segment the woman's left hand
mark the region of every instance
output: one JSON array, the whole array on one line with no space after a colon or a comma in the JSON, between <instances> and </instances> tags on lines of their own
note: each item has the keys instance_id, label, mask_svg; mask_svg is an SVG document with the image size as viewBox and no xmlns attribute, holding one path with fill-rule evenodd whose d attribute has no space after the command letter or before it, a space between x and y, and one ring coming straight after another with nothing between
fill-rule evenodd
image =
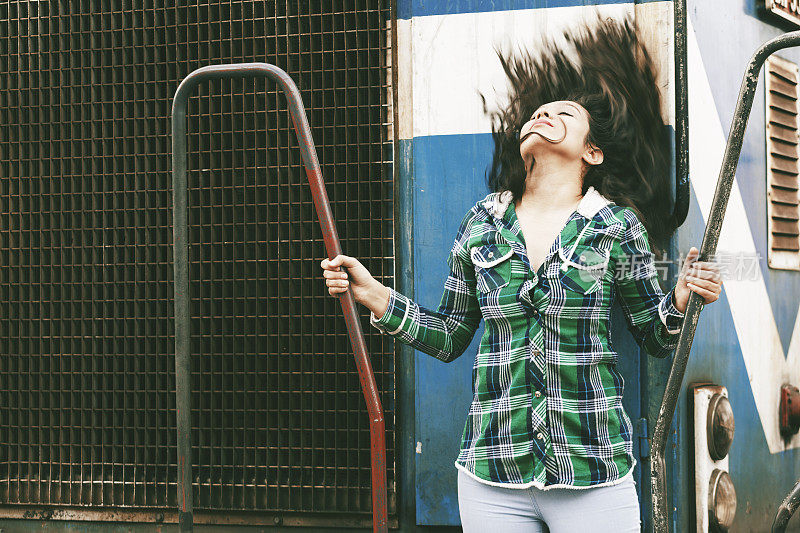
<instances>
[{"instance_id":1,"label":"woman's left hand","mask_svg":"<svg viewBox=\"0 0 800 533\"><path fill-rule=\"evenodd\" d=\"M699 250L693 246L688 253L674 290L674 303L677 310L684 313L687 305L690 293L695 292L704 298L704 304L712 303L718 299L722 289L722 283L719 265L714 262L695 260L699 255Z\"/></svg>"}]
</instances>

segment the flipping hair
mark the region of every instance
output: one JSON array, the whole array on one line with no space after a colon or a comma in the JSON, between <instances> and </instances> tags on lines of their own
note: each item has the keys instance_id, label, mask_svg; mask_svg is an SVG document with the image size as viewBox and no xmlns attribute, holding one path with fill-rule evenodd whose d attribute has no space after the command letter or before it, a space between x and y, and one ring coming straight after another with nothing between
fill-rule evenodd
<instances>
[{"instance_id":1,"label":"flipping hair","mask_svg":"<svg viewBox=\"0 0 800 533\"><path fill-rule=\"evenodd\" d=\"M660 112L660 97L653 63L638 34L635 24L627 17L623 22L598 17L597 24L564 34L568 47L560 50L551 42L544 43L533 53L526 51L516 56L498 51L500 60L509 82L509 101L505 108L490 113L495 148L491 167L487 174L488 187L493 191L511 190L515 200L521 197L525 187L526 170L520 154L519 131L538 107L551 101L566 100L577 102L589 113L589 132L585 141L603 150L604 160L600 165L589 165L583 177L582 193L591 186L618 205L631 208L645 225L653 252L661 256L665 244L674 231L670 197L671 142Z\"/></svg>"}]
</instances>

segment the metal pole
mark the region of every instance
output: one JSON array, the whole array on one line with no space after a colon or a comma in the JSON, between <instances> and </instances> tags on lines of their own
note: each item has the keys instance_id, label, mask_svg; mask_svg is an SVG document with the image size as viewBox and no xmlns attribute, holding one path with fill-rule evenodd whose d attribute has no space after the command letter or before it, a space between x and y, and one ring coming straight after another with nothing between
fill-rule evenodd
<instances>
[{"instance_id":1,"label":"metal pole","mask_svg":"<svg viewBox=\"0 0 800 533\"><path fill-rule=\"evenodd\" d=\"M792 489L783 501L779 507L774 518L771 531L773 533L784 533L788 523L794 513L800 506L800 481L799 479Z\"/></svg>"},{"instance_id":2,"label":"metal pole","mask_svg":"<svg viewBox=\"0 0 800 533\"><path fill-rule=\"evenodd\" d=\"M186 151L186 108L191 91L202 81L229 77L268 78L278 83L285 94L321 227L328 257L333 258L342 252L311 133L299 90L285 71L266 62L204 66L189 74L180 84L174 96L172 112L174 261L175 313L176 386L179 522L182 531L192 531L191 441L191 410L190 337L188 254ZM388 532L388 516L386 490L386 457L384 416L352 292L348 290L340 299L370 419L373 521L373 532Z\"/></svg>"},{"instance_id":3,"label":"metal pole","mask_svg":"<svg viewBox=\"0 0 800 533\"><path fill-rule=\"evenodd\" d=\"M193 500L191 476L191 376L188 253L186 128L186 109L189 95L179 97L177 92L173 102L172 115L173 198L174 292L176 388L176 409L179 523L181 531L192 531Z\"/></svg>"},{"instance_id":4,"label":"metal pole","mask_svg":"<svg viewBox=\"0 0 800 533\"><path fill-rule=\"evenodd\" d=\"M686 218L688 211L690 194L689 171L689 135L688 112L688 76L686 0L674 0L674 50L675 72L675 123L676 189L673 216L675 227L682 225Z\"/></svg>"},{"instance_id":5,"label":"metal pole","mask_svg":"<svg viewBox=\"0 0 800 533\"><path fill-rule=\"evenodd\" d=\"M703 261L715 253L742 145L745 130L749 117L761 67L768 56L780 49L800 45L800 30L776 37L764 44L752 57L742 83L721 167L708 221L697 260ZM652 446L651 482L654 529L655 533L668 533L669 513L666 495L666 472L664 456L669 428L673 417L702 305L702 298L692 291L688 302L664 396L654 430Z\"/></svg>"}]
</instances>

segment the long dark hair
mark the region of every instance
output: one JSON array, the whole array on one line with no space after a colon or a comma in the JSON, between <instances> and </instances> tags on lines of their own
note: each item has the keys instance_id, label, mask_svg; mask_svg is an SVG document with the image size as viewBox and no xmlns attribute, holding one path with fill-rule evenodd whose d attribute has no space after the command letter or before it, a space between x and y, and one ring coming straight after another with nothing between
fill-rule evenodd
<instances>
[{"instance_id":1,"label":"long dark hair","mask_svg":"<svg viewBox=\"0 0 800 533\"><path fill-rule=\"evenodd\" d=\"M670 200L670 177L671 147L669 135L660 114L661 106L654 65L638 34L635 23L629 18L619 21L597 17L597 24L563 32L568 46L560 49L552 42L544 42L535 52L527 51L514 55L497 50L509 83L509 101L504 108L490 113L495 149L491 167L487 174L488 187L493 191L511 190L516 201L524 191L526 173L519 149L519 131L535 110L544 103L559 100L579 102L588 112L590 129L586 140L604 151L603 163L589 167L583 178L583 194L591 186L618 205L629 207L635 212L647 230L652 251L658 256L675 229Z\"/></svg>"}]
</instances>

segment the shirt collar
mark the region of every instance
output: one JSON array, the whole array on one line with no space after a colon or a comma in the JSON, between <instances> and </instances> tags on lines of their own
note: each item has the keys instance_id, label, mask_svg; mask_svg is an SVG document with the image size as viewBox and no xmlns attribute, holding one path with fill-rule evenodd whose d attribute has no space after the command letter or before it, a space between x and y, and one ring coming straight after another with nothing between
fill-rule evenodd
<instances>
[{"instance_id":1,"label":"shirt collar","mask_svg":"<svg viewBox=\"0 0 800 533\"><path fill-rule=\"evenodd\" d=\"M590 186L579 203L576 211L584 217L590 220L596 215L598 211L612 202L596 190L594 186ZM504 218L513 199L513 193L508 190L493 194L483 203L484 208L494 217L498 219Z\"/></svg>"},{"instance_id":2,"label":"shirt collar","mask_svg":"<svg viewBox=\"0 0 800 533\"><path fill-rule=\"evenodd\" d=\"M483 206L492 217L492 222L503 238L523 261L527 268L531 268L521 234L521 229L512 209L513 195L510 190L499 193L492 193L482 202ZM594 187L590 186L569 219L573 218L576 212L587 220L581 227L585 229L590 222L600 210L612 201L599 193ZM549 250L545 258L543 265L547 263L556 250L569 245L578 232L578 225L567 222L561 231L556 237L556 247Z\"/></svg>"}]
</instances>

